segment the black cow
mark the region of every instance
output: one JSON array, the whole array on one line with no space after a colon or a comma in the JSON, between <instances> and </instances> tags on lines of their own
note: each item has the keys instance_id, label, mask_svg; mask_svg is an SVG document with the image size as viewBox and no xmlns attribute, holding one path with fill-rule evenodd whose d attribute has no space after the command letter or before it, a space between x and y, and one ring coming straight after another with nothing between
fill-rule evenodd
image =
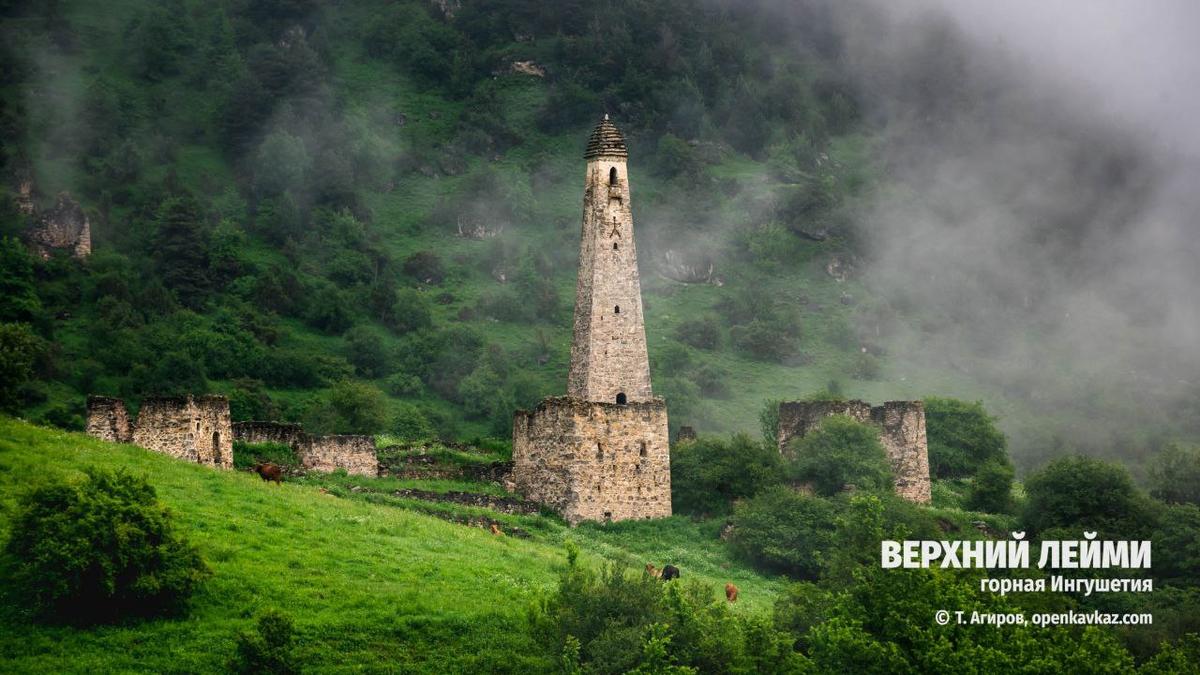
<instances>
[{"instance_id":1,"label":"black cow","mask_svg":"<svg viewBox=\"0 0 1200 675\"><path fill-rule=\"evenodd\" d=\"M680 572L678 568L669 564L662 567L661 577L664 581L679 578Z\"/></svg>"}]
</instances>

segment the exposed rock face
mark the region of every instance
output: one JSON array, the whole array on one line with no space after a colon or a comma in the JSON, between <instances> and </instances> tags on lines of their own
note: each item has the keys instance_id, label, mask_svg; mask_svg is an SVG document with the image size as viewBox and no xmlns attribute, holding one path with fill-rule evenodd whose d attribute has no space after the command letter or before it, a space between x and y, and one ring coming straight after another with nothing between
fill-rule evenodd
<instances>
[{"instance_id":1,"label":"exposed rock face","mask_svg":"<svg viewBox=\"0 0 1200 675\"><path fill-rule=\"evenodd\" d=\"M91 252L91 242L90 223L81 206L66 193L61 193L55 206L41 215L36 226L27 232L28 241L43 259L48 259L54 250L70 250L74 257L81 258L89 256ZM32 203L25 194L19 208L33 210Z\"/></svg>"},{"instance_id":2,"label":"exposed rock face","mask_svg":"<svg viewBox=\"0 0 1200 675\"><path fill-rule=\"evenodd\" d=\"M858 421L875 425L880 429L880 441L892 465L895 492L900 496L916 503L930 503L931 493L924 407L922 401L891 401L875 407L860 400L844 401L807 401L785 402L780 405L778 430L777 434L780 452L788 453L787 445L793 438L802 437L820 425L821 420L830 415L846 415Z\"/></svg>"},{"instance_id":3,"label":"exposed rock face","mask_svg":"<svg viewBox=\"0 0 1200 675\"><path fill-rule=\"evenodd\" d=\"M132 443L132 429L124 402L120 399L102 396L89 396L87 400L87 419L86 434L107 441L121 443Z\"/></svg>"},{"instance_id":4,"label":"exposed rock face","mask_svg":"<svg viewBox=\"0 0 1200 675\"><path fill-rule=\"evenodd\" d=\"M522 74L540 78L544 78L546 74L545 68L534 61L530 60L524 61L514 61L511 65L511 72L518 74Z\"/></svg>"},{"instance_id":5,"label":"exposed rock face","mask_svg":"<svg viewBox=\"0 0 1200 675\"><path fill-rule=\"evenodd\" d=\"M141 447L189 461L222 468L232 468L232 433L228 399L223 396L187 396L174 397L150 397L143 400L136 423L130 425L124 402L115 398L92 396L88 399L87 434L104 440L131 443Z\"/></svg>"},{"instance_id":6,"label":"exposed rock face","mask_svg":"<svg viewBox=\"0 0 1200 675\"><path fill-rule=\"evenodd\" d=\"M294 450L302 466L308 470L328 473L342 468L352 475L379 476L379 466L374 438L369 436L345 435L323 436L311 436L305 433L300 424L265 421L247 421L235 423L233 429L235 439L247 443L276 443L288 445Z\"/></svg>"},{"instance_id":7,"label":"exposed rock face","mask_svg":"<svg viewBox=\"0 0 1200 675\"><path fill-rule=\"evenodd\" d=\"M535 410L515 412L513 438L513 468L509 485L529 498L558 510L572 525L582 520L620 520L671 516L669 443L666 405L652 394L631 210L626 147L623 136L606 116L590 136L585 156L586 173L580 257L567 397L544 399Z\"/></svg>"},{"instance_id":8,"label":"exposed rock face","mask_svg":"<svg viewBox=\"0 0 1200 675\"><path fill-rule=\"evenodd\" d=\"M309 437L298 454L304 469L328 473L342 468L352 475L377 476L379 471L374 438L369 436L349 435L333 435L330 436Z\"/></svg>"},{"instance_id":9,"label":"exposed rock face","mask_svg":"<svg viewBox=\"0 0 1200 675\"><path fill-rule=\"evenodd\" d=\"M670 476L666 405L661 399L636 402L625 405L561 397L544 399L533 411L517 411L514 421L514 433L512 487L529 498L558 510L571 525L584 520L616 520L666 517L671 515Z\"/></svg>"}]
</instances>

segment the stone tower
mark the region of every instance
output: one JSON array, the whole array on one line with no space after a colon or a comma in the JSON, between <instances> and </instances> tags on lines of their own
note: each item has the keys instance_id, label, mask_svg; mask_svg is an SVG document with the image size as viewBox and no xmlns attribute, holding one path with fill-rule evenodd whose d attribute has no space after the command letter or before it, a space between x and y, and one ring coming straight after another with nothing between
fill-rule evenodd
<instances>
[{"instance_id":1,"label":"stone tower","mask_svg":"<svg viewBox=\"0 0 1200 675\"><path fill-rule=\"evenodd\" d=\"M652 395L631 211L626 146L623 137L606 115L592 133L585 153L586 173L578 280L567 397L546 398L532 411L518 410L514 416L512 488L533 500L553 507L573 524L583 520L620 520L671 516L670 469L666 402Z\"/></svg>"},{"instance_id":2,"label":"stone tower","mask_svg":"<svg viewBox=\"0 0 1200 675\"><path fill-rule=\"evenodd\" d=\"M591 134L585 155L587 161L580 254L568 389L569 396L586 400L619 403L649 401L652 396L630 201L630 192L626 162L628 156L624 138L606 116Z\"/></svg>"}]
</instances>

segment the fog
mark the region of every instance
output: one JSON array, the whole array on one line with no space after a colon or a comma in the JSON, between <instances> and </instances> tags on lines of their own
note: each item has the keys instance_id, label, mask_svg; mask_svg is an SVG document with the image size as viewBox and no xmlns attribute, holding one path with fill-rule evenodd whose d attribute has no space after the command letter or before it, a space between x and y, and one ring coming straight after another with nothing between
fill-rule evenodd
<instances>
[{"instance_id":1,"label":"fog","mask_svg":"<svg viewBox=\"0 0 1200 675\"><path fill-rule=\"evenodd\" d=\"M878 319L866 318L864 328L879 331L895 361L947 367L988 384L998 399L985 401L1004 416L1020 464L1066 449L1135 459L1176 435L1196 433L1200 378L1200 247L1196 243L1200 196L1200 54L1194 29L1200 25L1200 5L1189 2L989 2L985 0L912 0L833 5L834 31L841 39L845 67L859 87L870 122L883 129L883 180L859 224L869 248L864 280L898 315L918 319L881 332Z\"/></svg>"}]
</instances>

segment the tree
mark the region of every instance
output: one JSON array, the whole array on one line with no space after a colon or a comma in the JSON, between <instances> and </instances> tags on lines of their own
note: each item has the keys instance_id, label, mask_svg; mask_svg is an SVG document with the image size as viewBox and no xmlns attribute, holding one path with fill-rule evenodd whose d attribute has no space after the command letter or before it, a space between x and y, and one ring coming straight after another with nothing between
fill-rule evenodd
<instances>
[{"instance_id":1,"label":"tree","mask_svg":"<svg viewBox=\"0 0 1200 675\"><path fill-rule=\"evenodd\" d=\"M0 242L0 320L9 321L28 321L38 316L41 311L41 303L36 293L33 270L33 260L25 246L15 238L5 236Z\"/></svg>"},{"instance_id":2,"label":"tree","mask_svg":"<svg viewBox=\"0 0 1200 675\"><path fill-rule=\"evenodd\" d=\"M973 481L967 502L968 509L993 513L1008 513L1012 506L1012 497L1011 493L1014 474L1013 468L1005 462L993 459L981 466Z\"/></svg>"},{"instance_id":3,"label":"tree","mask_svg":"<svg viewBox=\"0 0 1200 675\"><path fill-rule=\"evenodd\" d=\"M806 435L792 440L787 449L795 457L788 470L793 479L810 483L818 494L828 496L838 493L849 484L860 490L879 491L890 489L892 484L891 467L879 439L879 430L873 426L861 423L841 414L823 418L819 427Z\"/></svg>"},{"instance_id":4,"label":"tree","mask_svg":"<svg viewBox=\"0 0 1200 675\"><path fill-rule=\"evenodd\" d=\"M36 363L45 349L45 342L36 335L28 324L20 323L0 323L0 410L15 410L21 401L21 388L33 376Z\"/></svg>"},{"instance_id":5,"label":"tree","mask_svg":"<svg viewBox=\"0 0 1200 675\"><path fill-rule=\"evenodd\" d=\"M371 378L382 377L389 372L390 358L382 338L372 329L366 325L358 325L347 331L343 336L346 342L346 358L355 368L357 373L364 377Z\"/></svg>"},{"instance_id":6,"label":"tree","mask_svg":"<svg viewBox=\"0 0 1200 675\"><path fill-rule=\"evenodd\" d=\"M181 303L192 308L200 306L209 286L208 268L209 264L208 246L209 242L208 232L199 203L190 195L165 198L157 211L155 240L153 253L159 276L167 287L174 292Z\"/></svg>"},{"instance_id":7,"label":"tree","mask_svg":"<svg viewBox=\"0 0 1200 675\"><path fill-rule=\"evenodd\" d=\"M347 380L342 380L336 384L306 416L305 427L319 433L362 434L374 435L390 428L388 417L386 396L377 388L369 384Z\"/></svg>"},{"instance_id":8,"label":"tree","mask_svg":"<svg viewBox=\"0 0 1200 675\"><path fill-rule=\"evenodd\" d=\"M173 612L182 609L198 586L210 573L196 549L176 532L170 513L158 503L154 488L143 479L127 474L88 469L84 482L55 481L34 490L21 499L4 553L13 560L13 587L44 617L82 623Z\"/></svg>"},{"instance_id":9,"label":"tree","mask_svg":"<svg viewBox=\"0 0 1200 675\"><path fill-rule=\"evenodd\" d=\"M776 447L755 441L745 434L736 434L727 441L711 437L703 437L691 442L678 444L672 449L671 464L673 509L678 513L716 514L729 512L735 500L752 496L766 487L780 483L783 479L782 460Z\"/></svg>"},{"instance_id":10,"label":"tree","mask_svg":"<svg viewBox=\"0 0 1200 675\"><path fill-rule=\"evenodd\" d=\"M940 478L959 478L972 476L984 462L995 459L1007 462L1006 438L995 426L995 419L987 414L980 402L968 402L955 399L930 397L925 400L926 423L931 473Z\"/></svg>"},{"instance_id":11,"label":"tree","mask_svg":"<svg viewBox=\"0 0 1200 675\"><path fill-rule=\"evenodd\" d=\"M1168 503L1187 503L1200 505L1200 446L1187 447L1177 444L1168 444L1154 459L1149 470L1151 487L1150 494L1154 497Z\"/></svg>"},{"instance_id":12,"label":"tree","mask_svg":"<svg viewBox=\"0 0 1200 675\"><path fill-rule=\"evenodd\" d=\"M1057 458L1025 480L1026 503L1022 520L1025 527L1035 533L1054 527L1094 530L1126 538L1134 538L1147 534L1150 516L1145 500L1137 490L1127 470L1119 465L1083 456L1070 456Z\"/></svg>"},{"instance_id":13,"label":"tree","mask_svg":"<svg viewBox=\"0 0 1200 675\"><path fill-rule=\"evenodd\" d=\"M816 579L821 571L821 557L831 543L834 530L834 505L829 501L804 494L785 486L776 486L736 505L734 509L732 543L739 555L755 564L772 572L782 572L797 578Z\"/></svg>"}]
</instances>

